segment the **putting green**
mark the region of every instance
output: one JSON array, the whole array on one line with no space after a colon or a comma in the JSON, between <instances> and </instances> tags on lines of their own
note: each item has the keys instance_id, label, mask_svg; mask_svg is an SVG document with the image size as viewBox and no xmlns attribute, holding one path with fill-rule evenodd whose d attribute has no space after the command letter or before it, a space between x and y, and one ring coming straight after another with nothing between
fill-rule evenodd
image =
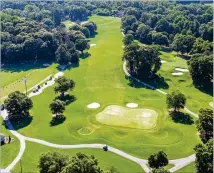
<instances>
[{"instance_id":1,"label":"putting green","mask_svg":"<svg viewBox=\"0 0 214 173\"><path fill-rule=\"evenodd\" d=\"M111 105L111 106L106 107L103 111L96 115L96 120L101 123L104 124L108 125L125 127L141 129L147 130L155 127L157 122L158 114L156 111L149 109L136 109L126 108L119 106L115 105Z\"/></svg>"}]
</instances>

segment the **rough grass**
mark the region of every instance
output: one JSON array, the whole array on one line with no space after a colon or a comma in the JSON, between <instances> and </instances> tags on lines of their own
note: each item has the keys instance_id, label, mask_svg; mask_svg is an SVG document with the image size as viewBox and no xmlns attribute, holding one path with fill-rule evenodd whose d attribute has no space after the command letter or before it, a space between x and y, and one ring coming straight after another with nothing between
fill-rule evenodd
<instances>
[{"instance_id":1,"label":"rough grass","mask_svg":"<svg viewBox=\"0 0 214 173\"><path fill-rule=\"evenodd\" d=\"M33 118L31 123L18 130L21 134L28 136L37 138L60 144L100 143L106 144L115 147L132 155L147 159L151 154L162 150L167 153L169 159L175 159L188 156L194 152L193 148L200 141L194 124L189 125L180 123L175 123L169 115L165 101L165 96L153 90L148 89L143 86L134 87L133 82L128 80L125 76L122 67L122 63L123 45L122 41L123 37L120 30L121 23L119 18L94 16L88 20L93 20L98 26L98 33L95 37L91 39L91 43L97 44L88 51L91 55L88 58L80 59L79 67L74 66L65 71L65 76L73 79L76 84L74 90L69 92L71 95L75 96L76 100L66 106L66 110L64 113L66 120L61 124L54 126L48 125L52 118L52 113L50 112L49 105L56 96L53 90L53 86L49 87L42 94L32 98L34 105L31 111ZM150 109L155 110L158 114L158 118L156 127L150 130L133 129L122 127L115 127L104 125L96 121L96 115L109 105L119 105L124 107L129 102L138 103L140 108ZM90 135L81 135L78 131L83 128L92 126L96 127L94 132ZM88 109L87 105L93 102L98 102L101 106L97 109ZM35 149L38 144L34 144Z\"/></svg>"},{"instance_id":2,"label":"rough grass","mask_svg":"<svg viewBox=\"0 0 214 173\"><path fill-rule=\"evenodd\" d=\"M2 146L0 146L1 154L1 160L0 162L1 168L6 168L15 158L18 155L20 144L19 140L14 136L2 125L3 121L2 117L0 117L1 128L0 133L6 136L7 138L10 134L11 138L14 138L14 141L9 144L6 144Z\"/></svg>"},{"instance_id":3,"label":"rough grass","mask_svg":"<svg viewBox=\"0 0 214 173\"><path fill-rule=\"evenodd\" d=\"M101 123L104 124L112 126L116 126L133 128L142 129L150 129L155 127L156 126L158 114L154 110L148 109L138 109L126 108L119 106L115 105L111 105L111 106L106 107L103 111L96 115L96 120Z\"/></svg>"},{"instance_id":4,"label":"rough grass","mask_svg":"<svg viewBox=\"0 0 214 173\"><path fill-rule=\"evenodd\" d=\"M113 166L121 173L131 173L129 172L138 173L143 173L141 166L133 162L108 151L106 152L100 149L56 149L45 146L39 144L35 144L27 141L26 145L26 149L24 154L22 158L21 164L17 164L13 169L13 173L17 173L21 172L21 166L22 164L22 171L23 173L27 173L29 172L34 173L39 172L39 170L37 166L39 161L39 157L40 157L42 153L49 152L59 152L70 156L71 157L76 154L76 153L81 152L87 155L93 155L98 159L100 168L105 171L109 170L110 167Z\"/></svg>"}]
</instances>

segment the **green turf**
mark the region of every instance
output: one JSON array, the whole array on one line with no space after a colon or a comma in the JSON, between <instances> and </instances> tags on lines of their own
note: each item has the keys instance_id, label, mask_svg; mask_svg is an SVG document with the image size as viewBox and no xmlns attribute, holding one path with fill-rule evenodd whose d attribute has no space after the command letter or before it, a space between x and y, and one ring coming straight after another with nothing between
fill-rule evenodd
<instances>
[{"instance_id":1,"label":"green turf","mask_svg":"<svg viewBox=\"0 0 214 173\"><path fill-rule=\"evenodd\" d=\"M29 89L51 74L55 74L57 71L57 64L52 64L51 66L47 67L43 67L42 62L40 62L33 64L34 63L26 64L12 65L9 67L5 67L1 68L1 80L2 78L1 87L1 98L0 100L3 101L6 97L9 94L14 91L19 91L24 92L25 90L24 78L26 77L27 79L27 89Z\"/></svg>"},{"instance_id":2,"label":"green turf","mask_svg":"<svg viewBox=\"0 0 214 173\"><path fill-rule=\"evenodd\" d=\"M70 20L67 20L63 22L65 25L68 30L69 28L69 27L73 25Z\"/></svg>"},{"instance_id":3,"label":"green turf","mask_svg":"<svg viewBox=\"0 0 214 173\"><path fill-rule=\"evenodd\" d=\"M39 172L37 165L38 165L40 155L45 152L58 152L71 156L71 157L77 153L80 152L84 153L88 155L93 155L98 159L101 169L105 171L109 169L112 165L113 166L121 173L131 173L129 172L136 173L143 173L143 170L140 165L110 152L106 152L100 149L56 149L45 146L38 144L27 142L26 145L26 149L21 161L22 165L22 172L25 173L30 172L32 173ZM20 163L13 168L13 172L17 173L21 172L21 168Z\"/></svg>"},{"instance_id":4,"label":"green turf","mask_svg":"<svg viewBox=\"0 0 214 173\"><path fill-rule=\"evenodd\" d=\"M139 109L127 108L115 105L111 105L111 106L106 107L103 111L96 115L96 120L101 123L104 124L112 126L116 126L134 128L141 129L145 129L145 130L153 128L156 126L158 115L154 110L148 109Z\"/></svg>"},{"instance_id":5,"label":"green turf","mask_svg":"<svg viewBox=\"0 0 214 173\"><path fill-rule=\"evenodd\" d=\"M15 158L18 155L20 144L19 140L14 136L7 130L6 130L4 126L2 126L3 121L2 117L0 117L0 121L1 127L0 133L6 136L7 138L10 134L11 138L14 138L14 141L12 143L3 145L4 146L0 146L1 158L2 158L0 162L1 166L1 168L6 168Z\"/></svg>"},{"instance_id":6,"label":"green turf","mask_svg":"<svg viewBox=\"0 0 214 173\"><path fill-rule=\"evenodd\" d=\"M160 88L167 92L175 90L180 90L187 98L187 104L186 106L191 110L196 113L198 113L199 109L202 108L212 108L208 105L212 100L212 95L207 94L202 92L194 87L190 74L188 72L184 72L184 74L180 76L174 76L170 73L175 72L176 72L175 68L177 67L180 68L184 68L188 69L187 60L181 58L176 56L177 55L173 52L165 52L161 51L161 59L167 61L167 62L162 64L161 70L158 72L165 80L169 88L168 89Z\"/></svg>"},{"instance_id":7,"label":"green turf","mask_svg":"<svg viewBox=\"0 0 214 173\"><path fill-rule=\"evenodd\" d=\"M79 67L74 67L65 71L65 76L72 78L76 84L74 91L68 92L76 97L75 101L66 106L66 110L64 114L66 119L63 123L56 126L49 126L52 116L49 105L57 95L53 90L53 86L48 88L42 94L32 98L34 106L31 111L33 118L32 122L25 127L18 130L21 134L49 141L54 143L67 144L94 143L101 143L110 145L135 156L146 159L153 153L163 150L167 153L169 159L175 159L188 156L194 152L193 148L200 141L196 129L195 124L189 125L174 122L169 115L165 101L165 96L153 90L148 89L142 86L133 87L133 83L126 79L122 67L122 58L123 50L122 35L120 29L121 22L119 18L95 16L93 16L88 20L92 20L98 25L98 35L91 39L91 43L97 44L89 49L91 56L80 60ZM139 103L139 108L155 110L158 114L157 124L155 128L148 130L143 130L131 128L115 127L102 124L96 121L96 115L109 105L119 105L124 107L129 102ZM97 109L88 109L87 105L93 102L98 102L102 106ZM91 135L83 135L83 133L87 133L92 129L96 130Z\"/></svg>"},{"instance_id":8,"label":"green turf","mask_svg":"<svg viewBox=\"0 0 214 173\"><path fill-rule=\"evenodd\" d=\"M178 173L195 173L195 163L193 162L191 163L177 171L175 172Z\"/></svg>"}]
</instances>

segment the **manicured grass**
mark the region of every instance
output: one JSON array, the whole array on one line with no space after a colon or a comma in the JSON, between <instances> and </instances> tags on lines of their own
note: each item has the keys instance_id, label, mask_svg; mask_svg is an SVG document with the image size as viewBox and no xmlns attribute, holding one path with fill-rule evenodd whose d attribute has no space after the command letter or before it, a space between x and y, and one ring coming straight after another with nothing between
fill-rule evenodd
<instances>
[{"instance_id":1,"label":"manicured grass","mask_svg":"<svg viewBox=\"0 0 214 173\"><path fill-rule=\"evenodd\" d=\"M19 91L24 92L25 90L25 86L24 82L25 76L27 79L27 89L29 89L35 85L46 77L51 74L55 74L58 71L56 67L57 67L57 64L52 64L51 66L47 67L43 67L43 63L41 62L37 62L39 63L32 63L24 64L12 65L9 67L5 67L1 68L1 77L2 81L1 86L1 98L0 100L3 101L7 96L9 94L14 91Z\"/></svg>"},{"instance_id":2,"label":"manicured grass","mask_svg":"<svg viewBox=\"0 0 214 173\"><path fill-rule=\"evenodd\" d=\"M167 155L169 159L175 159L188 156L194 152L193 147L200 142L195 125L195 124L188 125L173 121L169 115L167 107L165 103L165 96L153 90L137 85L126 78L122 68L122 63L123 45L122 41L123 37L120 30L121 23L119 18L107 17L93 16L88 20L93 20L98 26L98 33L94 38L90 39L91 43L97 44L89 49L91 56L80 60L79 67L74 67L65 71L65 76L73 79L76 84L75 89L69 93L77 98L75 101L67 105L65 113L66 120L61 124L54 126L49 126L52 116L49 106L52 101L57 95L53 90L53 86L48 88L41 94L32 98L34 105L31 111L33 118L32 122L25 127L17 130L24 135L41 139L60 144L100 143L107 144L135 156L146 159L153 153L163 150ZM149 130L144 130L132 128L118 127L110 126L102 124L96 121L96 115L110 105L119 105L124 107L128 102L138 103L140 108L155 110L158 114L158 118L156 127ZM87 105L93 102L98 102L102 106L97 109L88 109ZM83 133L91 132L91 128L93 133L89 135L83 135Z\"/></svg>"},{"instance_id":3,"label":"manicured grass","mask_svg":"<svg viewBox=\"0 0 214 173\"><path fill-rule=\"evenodd\" d=\"M7 137L10 135L12 139L13 137L14 139L14 141L9 144L6 144L2 146L0 146L1 152L1 159L2 157L0 164L1 164L1 168L6 168L15 158L18 155L20 144L19 140L14 136L6 129L4 128L6 127L2 126L3 120L1 116L0 118L1 128L0 133Z\"/></svg>"},{"instance_id":4,"label":"manicured grass","mask_svg":"<svg viewBox=\"0 0 214 173\"><path fill-rule=\"evenodd\" d=\"M166 61L166 63L163 63L161 68L159 72L158 72L164 79L166 83L166 88L160 88L163 90L167 92L176 90L180 90L187 98L187 104L186 106L191 110L196 113L198 113L199 109L202 108L208 108L212 109L209 105L209 104L212 100L212 96L211 94L207 94L195 88L192 82L192 78L188 72L184 72L183 75L179 76L174 76L170 73L177 72L179 72L174 69L176 68L183 68L188 69L187 60L180 58L182 57L177 57L175 53L173 52L165 52L161 51L161 59Z\"/></svg>"},{"instance_id":5,"label":"manicured grass","mask_svg":"<svg viewBox=\"0 0 214 173\"><path fill-rule=\"evenodd\" d=\"M27 142L26 145L26 149L21 161L22 165L22 171L23 173L32 172L39 172L39 170L37 166L38 165L39 159L42 153L49 152L59 152L70 156L71 157L75 155L76 153L81 152L87 155L93 155L98 159L100 168L105 171L109 170L110 167L113 166L121 173L131 173L129 172L138 173L142 173L144 172L140 165L110 152L106 152L100 149L56 149L52 148L42 145L29 142ZM13 172L18 173L21 169L20 164L18 164L13 168Z\"/></svg>"},{"instance_id":6,"label":"manicured grass","mask_svg":"<svg viewBox=\"0 0 214 173\"><path fill-rule=\"evenodd\" d=\"M195 163L193 162L188 165L177 171L175 172L178 173L195 173L196 172L195 169Z\"/></svg>"}]
</instances>

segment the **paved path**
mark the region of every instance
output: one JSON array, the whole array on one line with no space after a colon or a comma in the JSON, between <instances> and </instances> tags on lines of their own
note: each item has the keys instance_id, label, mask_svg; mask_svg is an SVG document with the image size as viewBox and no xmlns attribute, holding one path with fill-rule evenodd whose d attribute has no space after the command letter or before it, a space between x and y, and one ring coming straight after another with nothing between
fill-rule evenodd
<instances>
[{"instance_id":1,"label":"paved path","mask_svg":"<svg viewBox=\"0 0 214 173\"><path fill-rule=\"evenodd\" d=\"M20 148L19 152L17 156L12 162L9 166L4 169L0 169L0 171L4 172L5 173L9 173L12 169L18 162L21 158L25 150L26 145L25 140L37 143L51 147L55 148L64 149L85 148L92 148L103 149L104 144L87 144L67 145L63 145L51 143L46 141L34 138L27 137L20 134L16 131L14 129L11 123L8 118L8 114L6 110L2 111L1 110L1 115L6 122L9 131L20 140ZM140 165L146 173L150 173L150 170L146 165L148 161L147 160L138 158L130 155L120 150L110 146L108 146L109 151L119 155L126 158ZM169 163L176 165L172 168L168 170L171 172L174 172L187 165L195 160L195 154L191 155L191 156L184 158L172 160L169 160ZM126 75L148 87L154 89L163 94L166 95L166 93L158 89L156 89L152 86L141 81L135 78L130 76L130 75L126 69L126 64L124 61L123 68L123 69ZM191 112L191 111L186 108L185 109L185 110Z\"/></svg>"}]
</instances>

